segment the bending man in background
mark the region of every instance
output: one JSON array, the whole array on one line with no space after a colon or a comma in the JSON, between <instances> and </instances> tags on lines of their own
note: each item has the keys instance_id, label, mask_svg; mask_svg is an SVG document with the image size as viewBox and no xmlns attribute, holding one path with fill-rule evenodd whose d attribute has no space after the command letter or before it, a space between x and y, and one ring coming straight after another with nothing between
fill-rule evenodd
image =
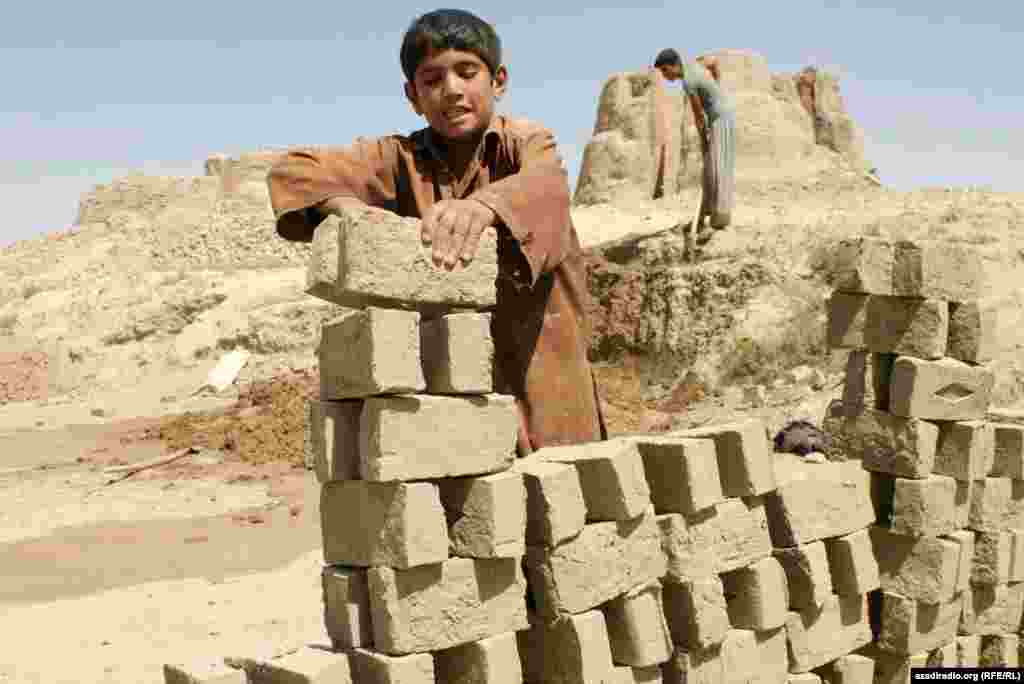
<instances>
[{"instance_id":1,"label":"bending man in background","mask_svg":"<svg viewBox=\"0 0 1024 684\"><path fill-rule=\"evenodd\" d=\"M678 52L670 48L661 51L657 56L654 65L668 81L681 80L685 96L689 99L694 115L696 127L701 141L703 161L703 198L698 221L697 244L706 244L715 231L727 227L731 222L731 215L734 203L735 169L735 107L704 63L717 72L717 61L710 57L701 58L704 64L697 62L683 63ZM709 217L710 229L704 228L703 219Z\"/></svg>"}]
</instances>

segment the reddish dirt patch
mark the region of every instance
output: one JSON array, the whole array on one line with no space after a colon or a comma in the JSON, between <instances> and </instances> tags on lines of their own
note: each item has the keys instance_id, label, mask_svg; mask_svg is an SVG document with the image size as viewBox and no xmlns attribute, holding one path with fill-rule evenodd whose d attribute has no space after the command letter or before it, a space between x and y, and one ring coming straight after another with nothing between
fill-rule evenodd
<instances>
[{"instance_id":1,"label":"reddish dirt patch","mask_svg":"<svg viewBox=\"0 0 1024 684\"><path fill-rule=\"evenodd\" d=\"M25 352L0 352L0 403L28 401L48 398L48 357L45 353L36 351Z\"/></svg>"}]
</instances>

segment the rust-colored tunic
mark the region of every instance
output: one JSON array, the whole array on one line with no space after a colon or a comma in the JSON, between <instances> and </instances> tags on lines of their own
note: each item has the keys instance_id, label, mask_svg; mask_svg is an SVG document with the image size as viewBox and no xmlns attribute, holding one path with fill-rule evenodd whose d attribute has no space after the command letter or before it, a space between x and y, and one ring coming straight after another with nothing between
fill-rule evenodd
<instances>
[{"instance_id":1,"label":"rust-colored tunic","mask_svg":"<svg viewBox=\"0 0 1024 684\"><path fill-rule=\"evenodd\" d=\"M519 444L524 453L546 446L594 441L607 438L587 351L589 331L585 315L588 294L582 252L570 215L567 176L551 132L531 122L495 116L463 178L457 182L427 128L406 136L393 135L371 140L361 139L347 147L292 150L269 171L268 182L279 234L288 240L309 241L322 215L312 207L332 197L351 197L407 217L422 217L435 202L448 198L480 200L497 214L499 275L496 284L497 303L492 322L500 391L516 395L530 444Z\"/></svg>"}]
</instances>

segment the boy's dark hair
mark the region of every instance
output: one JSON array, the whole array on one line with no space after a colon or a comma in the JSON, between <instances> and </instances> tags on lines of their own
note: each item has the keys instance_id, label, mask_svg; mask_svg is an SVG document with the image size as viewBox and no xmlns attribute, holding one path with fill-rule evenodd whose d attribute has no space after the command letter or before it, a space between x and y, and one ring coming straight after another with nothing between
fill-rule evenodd
<instances>
[{"instance_id":1,"label":"boy's dark hair","mask_svg":"<svg viewBox=\"0 0 1024 684\"><path fill-rule=\"evenodd\" d=\"M683 64L678 51L672 48L667 48L660 51L655 60L654 65L655 67L679 65Z\"/></svg>"},{"instance_id":2,"label":"boy's dark hair","mask_svg":"<svg viewBox=\"0 0 1024 684\"><path fill-rule=\"evenodd\" d=\"M492 26L468 11L455 9L439 9L425 14L413 21L403 38L400 55L402 69L409 83L414 81L417 68L431 52L453 49L473 53L487 65L493 75L501 64L501 40Z\"/></svg>"}]
</instances>

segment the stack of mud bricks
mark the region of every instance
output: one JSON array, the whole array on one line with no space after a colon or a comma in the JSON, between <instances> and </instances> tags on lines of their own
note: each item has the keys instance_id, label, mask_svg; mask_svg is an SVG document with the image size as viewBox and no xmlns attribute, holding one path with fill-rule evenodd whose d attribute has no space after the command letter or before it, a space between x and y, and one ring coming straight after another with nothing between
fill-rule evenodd
<instances>
[{"instance_id":1,"label":"stack of mud bricks","mask_svg":"<svg viewBox=\"0 0 1024 684\"><path fill-rule=\"evenodd\" d=\"M526 566L531 598L531 628L518 636L528 684L638 683L768 684L785 682L871 684L874 661L854 652L872 641L866 594L878 588L879 576L867 529L874 520L869 474L856 463L811 464L772 456L764 425L757 420L668 434L624 437L599 444L546 448L516 463L515 469L527 475L528 515Z\"/></svg>"},{"instance_id":2,"label":"stack of mud bricks","mask_svg":"<svg viewBox=\"0 0 1024 684\"><path fill-rule=\"evenodd\" d=\"M829 339L833 348L850 349L842 407L827 419L827 428L839 446L840 456L858 460L870 474L877 519L870 538L880 569L880 590L871 596L872 622L876 637L868 653L876 662L876 682L906 682L910 666L1018 666L1024 586L1024 427L984 421L994 383L993 372L983 364L991 359L996 324L994 313L979 300L980 260L972 250L956 245L860 238L843 243L838 251L839 275L829 306Z\"/></svg>"},{"instance_id":3,"label":"stack of mud bricks","mask_svg":"<svg viewBox=\"0 0 1024 684\"><path fill-rule=\"evenodd\" d=\"M306 647L288 654L235 659L235 669L201 678L177 668L175 682L247 682L251 684L432 684L436 682L496 684L522 672L515 632L528 627L524 571L526 494L522 475L512 471L519 420L513 397L494 393L493 350L488 309L495 304L496 248L494 234L481 240L480 257L470 266L448 273L434 267L419 241L419 222L382 211L371 209L325 220L316 230L306 292L352 309L323 325L319 346L320 398L309 404L306 446L320 484L324 563L322 578L324 617L332 647Z\"/></svg>"}]
</instances>

